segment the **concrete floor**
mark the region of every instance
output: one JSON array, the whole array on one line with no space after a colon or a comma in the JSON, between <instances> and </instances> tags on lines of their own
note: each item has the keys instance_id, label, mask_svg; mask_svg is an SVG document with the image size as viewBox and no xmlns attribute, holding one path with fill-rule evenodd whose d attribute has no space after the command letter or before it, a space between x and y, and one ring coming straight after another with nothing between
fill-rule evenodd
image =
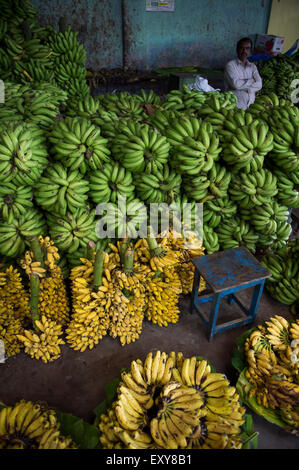
<instances>
[{"instance_id":1,"label":"concrete floor","mask_svg":"<svg viewBox=\"0 0 299 470\"><path fill-rule=\"evenodd\" d=\"M82 353L74 351L67 346L62 347L62 358L52 363L44 364L23 353L8 359L5 364L0 364L1 379L0 384L0 400L9 406L22 398L26 399L46 401L49 406L64 412L73 414L90 422L94 419L93 409L105 398L104 386L112 379L118 377L122 367L128 367L131 361L137 358L144 359L149 351L182 351L185 356L199 355L208 359L218 371L226 374L234 385L237 379L237 373L230 363L235 341L250 326L238 327L217 335L209 342L206 336L206 331L197 313L191 315L189 310L190 296L185 296L180 300L181 312L179 323L162 328L145 321L142 334L135 343L122 347L119 341L106 336L93 350ZM299 439L276 426L253 414L255 430L259 432L259 449L299 449ZM288 319L294 319L287 307L273 300L264 290L256 320L256 325L278 313ZM222 311L227 321L240 313L239 307L222 303ZM239 296L245 305L249 305L252 293L248 289Z\"/></svg>"}]
</instances>

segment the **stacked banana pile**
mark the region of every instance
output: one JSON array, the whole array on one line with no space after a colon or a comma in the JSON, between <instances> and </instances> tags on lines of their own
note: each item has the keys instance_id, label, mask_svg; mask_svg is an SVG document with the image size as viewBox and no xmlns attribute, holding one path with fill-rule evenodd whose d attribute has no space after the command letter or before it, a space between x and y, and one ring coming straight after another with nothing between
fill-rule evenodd
<instances>
[{"instance_id":1,"label":"stacked banana pile","mask_svg":"<svg viewBox=\"0 0 299 470\"><path fill-rule=\"evenodd\" d=\"M290 306L293 314L299 314L299 268L298 263L299 241L297 238L289 241L287 245L274 252L267 252L261 261L264 267L270 271L272 275L266 282L266 288L273 298L282 303Z\"/></svg>"},{"instance_id":2,"label":"stacked banana pile","mask_svg":"<svg viewBox=\"0 0 299 470\"><path fill-rule=\"evenodd\" d=\"M59 423L55 411L42 404L36 403L29 401L22 400L11 406L6 406L0 410L0 449L77 449L76 445L69 436L64 436L61 432Z\"/></svg>"},{"instance_id":3,"label":"stacked banana pile","mask_svg":"<svg viewBox=\"0 0 299 470\"><path fill-rule=\"evenodd\" d=\"M156 351L154 355L151 351L143 362L139 359L132 361L129 370L122 372L117 391L117 397L105 414L101 415L99 427L101 431L100 440L103 447L107 449L223 449L231 448L239 450L242 446L242 441L240 436L245 410L240 404L238 395L235 388L231 386L224 374L211 372L211 368L205 360L200 360L195 357L189 358L184 358L182 353Z\"/></svg>"},{"instance_id":4,"label":"stacked banana pile","mask_svg":"<svg viewBox=\"0 0 299 470\"><path fill-rule=\"evenodd\" d=\"M281 418L293 428L299 428L299 364L297 355L299 342L299 321L289 322L283 317L276 315L268 320L264 325L259 325L251 334L245 343L245 353L247 361L247 366L245 374L246 377L252 385L249 396L254 396L258 404L276 410L280 410Z\"/></svg>"},{"instance_id":5,"label":"stacked banana pile","mask_svg":"<svg viewBox=\"0 0 299 470\"><path fill-rule=\"evenodd\" d=\"M52 85L57 85L68 92L71 97L83 97L89 94L89 88L86 78L87 73L84 64L86 57L86 52L82 44L77 39L78 33L71 30L70 26L64 27L58 32L50 25L41 28L36 17L37 11L28 0L20 1L9 0L1 3L2 16L0 26L0 64L4 74L3 79L20 83L34 82L39 83L46 82Z\"/></svg>"},{"instance_id":6,"label":"stacked banana pile","mask_svg":"<svg viewBox=\"0 0 299 470\"><path fill-rule=\"evenodd\" d=\"M292 92L292 81L299 78L299 69L298 65L292 56L287 56L283 54L279 54L267 61L259 61L256 63L263 82L263 86L262 93L267 95L272 92L276 93L280 98L289 99ZM261 91L257 94L260 95Z\"/></svg>"}]
</instances>

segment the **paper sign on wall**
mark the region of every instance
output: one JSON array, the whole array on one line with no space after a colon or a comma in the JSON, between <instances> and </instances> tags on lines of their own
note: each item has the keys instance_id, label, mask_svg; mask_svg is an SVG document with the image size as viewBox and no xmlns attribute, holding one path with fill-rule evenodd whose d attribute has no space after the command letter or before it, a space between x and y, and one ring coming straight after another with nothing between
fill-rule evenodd
<instances>
[{"instance_id":1,"label":"paper sign on wall","mask_svg":"<svg viewBox=\"0 0 299 470\"><path fill-rule=\"evenodd\" d=\"M146 0L146 11L166 11L171 12L169 11L174 11L174 0L172 1L164 1L166 2L160 1Z\"/></svg>"}]
</instances>

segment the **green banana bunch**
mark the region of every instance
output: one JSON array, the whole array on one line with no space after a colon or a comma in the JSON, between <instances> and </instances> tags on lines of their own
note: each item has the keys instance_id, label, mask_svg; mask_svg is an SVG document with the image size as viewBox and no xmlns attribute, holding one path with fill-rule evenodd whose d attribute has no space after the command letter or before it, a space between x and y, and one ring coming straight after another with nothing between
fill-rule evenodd
<instances>
[{"instance_id":1,"label":"green banana bunch","mask_svg":"<svg viewBox=\"0 0 299 470\"><path fill-rule=\"evenodd\" d=\"M49 141L52 145L50 151L54 156L57 161L62 161L64 165L72 170L79 169L82 175L86 173L88 169L93 170L102 169L105 163L110 162L110 151L107 146L108 140L101 136L101 129L93 124L88 120L81 118L75 118L67 117L55 125L49 137Z\"/></svg>"},{"instance_id":2,"label":"green banana bunch","mask_svg":"<svg viewBox=\"0 0 299 470\"><path fill-rule=\"evenodd\" d=\"M124 117L139 121L142 119L146 119L147 115L144 110L142 103L139 98L126 92L122 92L117 95L115 94L105 94L100 97L100 102L105 109L110 112L114 112L116 114L120 117Z\"/></svg>"},{"instance_id":3,"label":"green banana bunch","mask_svg":"<svg viewBox=\"0 0 299 470\"><path fill-rule=\"evenodd\" d=\"M285 246L288 241L292 231L292 227L290 223L281 221L277 222L277 226L276 231L271 233L267 233L259 232L259 237L257 245L258 248L266 249L265 248L271 247L272 250L276 250L281 248ZM248 220L251 220L250 216Z\"/></svg>"},{"instance_id":4,"label":"green banana bunch","mask_svg":"<svg viewBox=\"0 0 299 470\"><path fill-rule=\"evenodd\" d=\"M201 117L212 116L216 113L220 113L224 110L228 111L236 108L237 99L235 95L230 91L222 93L215 91L217 92L209 92L205 93L207 97L203 106L197 111L197 115Z\"/></svg>"},{"instance_id":5,"label":"green banana bunch","mask_svg":"<svg viewBox=\"0 0 299 470\"><path fill-rule=\"evenodd\" d=\"M292 175L288 175L288 174L278 169L272 169L273 173L277 179L277 186L278 192L277 197L277 201L281 204L290 208L299 209L299 192L296 188L299 182L295 183L292 179ZM299 171L296 172L299 173ZM293 178L294 180L294 175Z\"/></svg>"},{"instance_id":6,"label":"green banana bunch","mask_svg":"<svg viewBox=\"0 0 299 470\"><path fill-rule=\"evenodd\" d=\"M161 135L147 124L142 125L134 121L128 122L120 122L117 128L117 133L112 140L111 150L115 159L120 161L123 166L130 171L137 173L145 172L146 173L152 173L161 169L168 160L169 155L170 145L166 137Z\"/></svg>"},{"instance_id":7,"label":"green banana bunch","mask_svg":"<svg viewBox=\"0 0 299 470\"><path fill-rule=\"evenodd\" d=\"M204 226L211 228L215 228L224 221L232 217L236 216L238 209L237 204L228 198L230 197L226 197L222 198L218 198L212 201L206 201L203 206L203 220Z\"/></svg>"},{"instance_id":8,"label":"green banana bunch","mask_svg":"<svg viewBox=\"0 0 299 470\"><path fill-rule=\"evenodd\" d=\"M222 157L225 163L230 167L232 172L237 172L241 170L246 173L257 172L262 169L265 155L269 153L273 148L273 135L269 130L269 126L264 122L256 120L249 125L245 125L241 127L235 124L235 130L227 131L226 130L225 135L222 131L222 137L224 137Z\"/></svg>"},{"instance_id":9,"label":"green banana bunch","mask_svg":"<svg viewBox=\"0 0 299 470\"><path fill-rule=\"evenodd\" d=\"M229 187L228 191L232 200L236 202L241 208L250 209L258 205L267 204L272 198L278 194L277 182L277 178L270 170L262 168L260 171L247 174L242 172L235 176Z\"/></svg>"},{"instance_id":10,"label":"green banana bunch","mask_svg":"<svg viewBox=\"0 0 299 470\"><path fill-rule=\"evenodd\" d=\"M147 212L146 207L143 202L136 198L130 201L120 195L117 203L109 203L109 208L97 223L97 232L100 237L102 228L106 231L108 238L123 238L127 235L129 238L146 237L147 235Z\"/></svg>"},{"instance_id":11,"label":"green banana bunch","mask_svg":"<svg viewBox=\"0 0 299 470\"><path fill-rule=\"evenodd\" d=\"M7 221L13 218L18 218L22 215L26 213L27 210L33 208L33 192L31 187L27 186L17 186L13 182L9 183L3 184L0 187L0 213L3 220Z\"/></svg>"},{"instance_id":12,"label":"green banana bunch","mask_svg":"<svg viewBox=\"0 0 299 470\"><path fill-rule=\"evenodd\" d=\"M70 96L75 97L81 98L81 99L90 94L90 89L85 79L72 78L66 83L65 88Z\"/></svg>"},{"instance_id":13,"label":"green banana bunch","mask_svg":"<svg viewBox=\"0 0 299 470\"><path fill-rule=\"evenodd\" d=\"M217 234L212 227L204 223L203 230L203 245L205 249L205 253L209 255L220 250L220 246L218 236Z\"/></svg>"},{"instance_id":14,"label":"green banana bunch","mask_svg":"<svg viewBox=\"0 0 299 470\"><path fill-rule=\"evenodd\" d=\"M48 40L48 44L52 51L57 63L61 62L61 56L65 56L68 61L75 64L79 64L85 62L86 58L86 52L82 44L79 43L77 37L79 32L73 32L70 26L68 26L65 32L56 32L49 35Z\"/></svg>"},{"instance_id":15,"label":"green banana bunch","mask_svg":"<svg viewBox=\"0 0 299 470\"><path fill-rule=\"evenodd\" d=\"M154 203L168 203L174 200L176 196L180 194L181 180L181 176L174 171L170 169L169 165L164 164L162 168L158 170L158 169L149 174L143 173L137 176L135 184L137 197L138 197L147 204Z\"/></svg>"},{"instance_id":16,"label":"green banana bunch","mask_svg":"<svg viewBox=\"0 0 299 470\"><path fill-rule=\"evenodd\" d=\"M179 113L176 112L171 110L159 109L154 112L154 113L149 115L148 118L148 123L154 127L156 129L163 135L165 135L166 129L169 127L171 119L179 117Z\"/></svg>"},{"instance_id":17,"label":"green banana bunch","mask_svg":"<svg viewBox=\"0 0 299 470\"><path fill-rule=\"evenodd\" d=\"M210 185L210 181L208 178L207 174L200 174L196 176L183 178L182 186L184 193L188 199L193 200L200 203L204 203L207 201L215 199L215 196L209 195L208 193Z\"/></svg>"},{"instance_id":18,"label":"green banana bunch","mask_svg":"<svg viewBox=\"0 0 299 470\"><path fill-rule=\"evenodd\" d=\"M215 161L219 160L219 155L222 149L219 145L219 139L211 124L200 120L194 117L184 116L178 119L171 119L165 135L172 146L171 155L172 155L171 164L174 169L179 173L193 176L198 175L202 172L208 172L213 166Z\"/></svg>"},{"instance_id":19,"label":"green banana bunch","mask_svg":"<svg viewBox=\"0 0 299 470\"><path fill-rule=\"evenodd\" d=\"M223 166L218 163L215 163L208 173L208 178L210 182L209 190L210 194L217 198L224 198L227 196L227 192L231 181L231 173Z\"/></svg>"},{"instance_id":20,"label":"green banana bunch","mask_svg":"<svg viewBox=\"0 0 299 470\"><path fill-rule=\"evenodd\" d=\"M73 97L69 100L67 104L67 108L65 114L66 116L75 117L81 117L87 119L91 121L96 125L100 125L96 120L98 117L100 111L104 112L104 108L101 105L99 101L89 95L83 98L78 100L78 99Z\"/></svg>"},{"instance_id":21,"label":"green banana bunch","mask_svg":"<svg viewBox=\"0 0 299 470\"><path fill-rule=\"evenodd\" d=\"M223 221L223 223L216 227L215 231L216 231L221 249L224 250L234 248L241 246L246 246L247 249L253 253L256 251L256 244L258 240L258 234L254 232L248 223L238 217Z\"/></svg>"},{"instance_id":22,"label":"green banana bunch","mask_svg":"<svg viewBox=\"0 0 299 470\"><path fill-rule=\"evenodd\" d=\"M90 187L89 196L92 201L97 204L103 202L111 202L116 203L119 197L120 196L124 196L130 200L134 198L134 193L135 187L133 180L132 173L116 162L111 163L107 163L103 170L97 170L90 174L89 180L90 182Z\"/></svg>"},{"instance_id":23,"label":"green banana bunch","mask_svg":"<svg viewBox=\"0 0 299 470\"><path fill-rule=\"evenodd\" d=\"M140 91L140 95L134 94L132 95L135 99L140 101L141 102L143 106L148 104L156 106L160 106L162 104L162 100L160 96L155 93L153 89L149 90L148 94L145 89L141 89Z\"/></svg>"},{"instance_id":24,"label":"green banana bunch","mask_svg":"<svg viewBox=\"0 0 299 470\"><path fill-rule=\"evenodd\" d=\"M279 204L274 200L270 200L268 203L256 206L251 210L251 223L254 228L257 232L272 233L276 233L278 228L278 222L287 222L289 217L289 213L288 208Z\"/></svg>"},{"instance_id":25,"label":"green banana bunch","mask_svg":"<svg viewBox=\"0 0 299 470\"><path fill-rule=\"evenodd\" d=\"M271 251L265 254L261 261L264 267L265 267L271 272L272 276L266 280L272 283L279 282L284 278L291 282L293 278L299 283L299 268L297 260L293 255L292 251L289 246L285 245L279 252L278 250L274 252Z\"/></svg>"},{"instance_id":26,"label":"green banana bunch","mask_svg":"<svg viewBox=\"0 0 299 470\"><path fill-rule=\"evenodd\" d=\"M259 93L267 94L270 92L274 93L281 98L290 99L290 86L293 80L297 77L298 73L298 68L292 58L283 54L278 54L278 55L265 62L262 61L257 64L258 69L263 81L263 89Z\"/></svg>"},{"instance_id":27,"label":"green banana bunch","mask_svg":"<svg viewBox=\"0 0 299 470\"><path fill-rule=\"evenodd\" d=\"M82 246L85 250L89 241L97 242L98 238L96 234L96 226L95 211L86 206L84 209L77 209L72 213L66 213L66 215L60 216L54 213L47 213L46 217L49 228L50 237L54 242L58 249L69 254L76 253Z\"/></svg>"},{"instance_id":28,"label":"green banana bunch","mask_svg":"<svg viewBox=\"0 0 299 470\"><path fill-rule=\"evenodd\" d=\"M298 294L299 290L299 282L294 279L289 281L285 278L276 284L267 284L266 287L271 296L276 300L283 304L290 306L297 303L299 298Z\"/></svg>"},{"instance_id":29,"label":"green banana bunch","mask_svg":"<svg viewBox=\"0 0 299 470\"><path fill-rule=\"evenodd\" d=\"M13 79L12 64L13 63L12 59L6 51L5 49L1 48L0 49L0 59L1 75L1 79L4 81L9 81Z\"/></svg>"},{"instance_id":30,"label":"green banana bunch","mask_svg":"<svg viewBox=\"0 0 299 470\"><path fill-rule=\"evenodd\" d=\"M31 59L26 62L22 62L16 65L19 65L18 69L15 66L15 72L18 70L18 80L23 83L28 81L33 82L42 82L55 83L55 73L53 69L48 66L48 64L44 64L31 58Z\"/></svg>"},{"instance_id":31,"label":"green banana bunch","mask_svg":"<svg viewBox=\"0 0 299 470\"><path fill-rule=\"evenodd\" d=\"M65 169L61 163L54 163L48 167L38 182L35 186L34 197L36 201L44 210L53 211L60 215L66 215L67 212L74 213L77 209L84 208L87 202L88 197L89 185L88 181L83 179L79 169L75 170Z\"/></svg>"},{"instance_id":32,"label":"green banana bunch","mask_svg":"<svg viewBox=\"0 0 299 470\"><path fill-rule=\"evenodd\" d=\"M21 256L24 252L27 244L29 245L28 239L35 236L46 235L47 227L43 214L34 208L29 208L24 214L17 218L10 217L8 221L0 221L0 253L3 255L14 258Z\"/></svg>"},{"instance_id":33,"label":"green banana bunch","mask_svg":"<svg viewBox=\"0 0 299 470\"><path fill-rule=\"evenodd\" d=\"M13 122L1 128L0 143L0 181L7 183L13 181L15 185L20 186L28 185L31 186L37 181L47 164L47 158L48 156L44 132L33 124L23 123L19 124Z\"/></svg>"},{"instance_id":34,"label":"green banana bunch","mask_svg":"<svg viewBox=\"0 0 299 470\"><path fill-rule=\"evenodd\" d=\"M161 104L163 110L184 113L186 112L191 113L195 113L202 108L207 98L207 93L195 90L191 90L188 86L184 84L181 90L171 90L165 97L165 101Z\"/></svg>"}]
</instances>

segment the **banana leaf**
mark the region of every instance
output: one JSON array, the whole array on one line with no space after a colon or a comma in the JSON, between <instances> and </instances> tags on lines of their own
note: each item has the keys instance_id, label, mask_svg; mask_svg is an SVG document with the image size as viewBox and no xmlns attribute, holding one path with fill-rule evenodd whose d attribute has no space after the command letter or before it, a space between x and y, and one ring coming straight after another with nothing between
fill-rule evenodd
<instances>
[{"instance_id":1,"label":"banana leaf","mask_svg":"<svg viewBox=\"0 0 299 470\"><path fill-rule=\"evenodd\" d=\"M244 332L240 337L239 336L235 342L235 346L236 346L233 351L232 360L232 365L237 369L240 374L244 368L245 368L247 364L244 347L246 339L247 339L256 328L257 327L254 327Z\"/></svg>"},{"instance_id":2,"label":"banana leaf","mask_svg":"<svg viewBox=\"0 0 299 470\"><path fill-rule=\"evenodd\" d=\"M65 436L70 436L79 449L93 449L98 448L99 444L99 440L100 432L98 428L94 425L88 423L82 419L67 413L63 413L59 411L56 411L57 420L59 421L60 425L60 432Z\"/></svg>"}]
</instances>

